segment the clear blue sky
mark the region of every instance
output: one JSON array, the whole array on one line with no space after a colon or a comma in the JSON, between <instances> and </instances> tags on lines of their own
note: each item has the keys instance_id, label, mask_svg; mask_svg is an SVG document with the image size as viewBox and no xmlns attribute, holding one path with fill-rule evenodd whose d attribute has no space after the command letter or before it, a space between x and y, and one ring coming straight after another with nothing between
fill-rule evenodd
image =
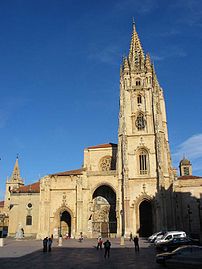
<instances>
[{"instance_id":1,"label":"clear blue sky","mask_svg":"<svg viewBox=\"0 0 202 269\"><path fill-rule=\"evenodd\" d=\"M56 172L80 168L83 161L83 151L85 147L102 143L117 142L119 98L119 70L122 56L128 54L132 28L132 16L134 18L139 36L145 52L149 52L154 63L160 84L163 88L166 102L170 146L172 154L173 166L176 167L184 154L193 163L193 175L202 175L202 49L202 2L198 0L175 0L171 1L151 0L106 0L98 1L88 0L15 0L5 1L1 0L0 6L0 158L1 200L3 195L6 177L11 175L17 153L19 153L19 162L22 176L25 180L25 184L34 182L44 175Z\"/></svg>"}]
</instances>

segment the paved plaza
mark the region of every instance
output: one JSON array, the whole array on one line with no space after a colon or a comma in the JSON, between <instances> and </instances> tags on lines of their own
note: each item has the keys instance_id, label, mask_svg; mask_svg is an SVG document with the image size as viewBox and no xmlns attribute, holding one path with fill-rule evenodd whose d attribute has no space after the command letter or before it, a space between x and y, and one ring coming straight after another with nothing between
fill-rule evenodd
<instances>
[{"instance_id":1,"label":"paved plaza","mask_svg":"<svg viewBox=\"0 0 202 269\"><path fill-rule=\"evenodd\" d=\"M25 240L18 241L14 239L4 239L4 246L0 248L0 269L20 268L25 269L30 269L34 268L39 269L46 268L53 269L51 268L64 269L89 269L105 268L124 269L128 268L149 269L161 268L155 261L155 249L148 244L145 240L141 239L140 242L140 253L135 253L133 242L125 241L125 246L120 246L120 239L114 239L110 240L112 244L110 258L104 258L104 250L96 250L96 239L86 239L81 243L74 239L63 240L63 246L59 248L56 240L54 240L52 252L43 253L42 248L42 241L36 240Z\"/></svg>"}]
</instances>

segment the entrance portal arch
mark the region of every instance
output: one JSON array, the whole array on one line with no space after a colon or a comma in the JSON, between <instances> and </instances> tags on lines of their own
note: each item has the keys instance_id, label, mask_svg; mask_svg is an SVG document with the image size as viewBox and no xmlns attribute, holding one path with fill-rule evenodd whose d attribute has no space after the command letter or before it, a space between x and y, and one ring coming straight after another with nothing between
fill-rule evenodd
<instances>
[{"instance_id":1,"label":"entrance portal arch","mask_svg":"<svg viewBox=\"0 0 202 269\"><path fill-rule=\"evenodd\" d=\"M139 216L140 224L139 235L143 237L146 237L152 234L153 228L152 208L152 202L147 200L143 200L140 204L139 207Z\"/></svg>"},{"instance_id":2,"label":"entrance portal arch","mask_svg":"<svg viewBox=\"0 0 202 269\"><path fill-rule=\"evenodd\" d=\"M97 238L100 234L102 237L107 237L111 234L115 234L117 233L117 229L116 208L116 194L115 192L110 186L106 185L102 185L97 188L94 192L92 196L93 203L92 224L92 236Z\"/></svg>"},{"instance_id":3,"label":"entrance portal arch","mask_svg":"<svg viewBox=\"0 0 202 269\"><path fill-rule=\"evenodd\" d=\"M62 236L68 235L68 237L71 237L71 217L70 213L66 210L65 210L60 213L60 223L59 234L61 233Z\"/></svg>"}]
</instances>

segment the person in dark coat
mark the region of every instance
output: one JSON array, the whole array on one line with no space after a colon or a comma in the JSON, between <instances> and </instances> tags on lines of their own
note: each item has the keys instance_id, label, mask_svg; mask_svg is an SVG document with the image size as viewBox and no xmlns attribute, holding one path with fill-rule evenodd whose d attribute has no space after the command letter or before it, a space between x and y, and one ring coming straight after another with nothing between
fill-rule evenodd
<instances>
[{"instance_id":1,"label":"person in dark coat","mask_svg":"<svg viewBox=\"0 0 202 269\"><path fill-rule=\"evenodd\" d=\"M47 238L46 236L43 240L43 252L47 252L48 236Z\"/></svg>"},{"instance_id":2,"label":"person in dark coat","mask_svg":"<svg viewBox=\"0 0 202 269\"><path fill-rule=\"evenodd\" d=\"M48 245L48 251L51 252L52 240L51 236L49 239L48 237L48 243L47 241Z\"/></svg>"},{"instance_id":3,"label":"person in dark coat","mask_svg":"<svg viewBox=\"0 0 202 269\"><path fill-rule=\"evenodd\" d=\"M106 259L107 255L109 259L110 253L111 242L108 240L105 242L104 243L104 247L105 251L104 256Z\"/></svg>"},{"instance_id":4,"label":"person in dark coat","mask_svg":"<svg viewBox=\"0 0 202 269\"><path fill-rule=\"evenodd\" d=\"M136 252L139 252L139 239L137 235L136 235L133 240L134 241L135 249Z\"/></svg>"}]
</instances>

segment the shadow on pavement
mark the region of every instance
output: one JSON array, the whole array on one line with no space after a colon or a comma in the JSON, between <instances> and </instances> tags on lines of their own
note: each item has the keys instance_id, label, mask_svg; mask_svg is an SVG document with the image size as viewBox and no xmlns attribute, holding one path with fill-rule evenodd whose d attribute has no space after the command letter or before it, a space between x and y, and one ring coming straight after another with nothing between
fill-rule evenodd
<instances>
[{"instance_id":1,"label":"shadow on pavement","mask_svg":"<svg viewBox=\"0 0 202 269\"><path fill-rule=\"evenodd\" d=\"M134 248L111 248L110 258L104 258L104 249L98 250L95 248L72 248L60 247L62 248L54 247L51 252L43 253L42 250L31 253L18 258L0 258L0 269L20 268L21 269L50 269L54 268L61 269L94 269L101 268L108 269L106 268L123 269L131 268L144 269L152 269L159 268L159 266L155 261L155 253L152 248L148 248L140 249L139 253L135 252Z\"/></svg>"}]
</instances>

